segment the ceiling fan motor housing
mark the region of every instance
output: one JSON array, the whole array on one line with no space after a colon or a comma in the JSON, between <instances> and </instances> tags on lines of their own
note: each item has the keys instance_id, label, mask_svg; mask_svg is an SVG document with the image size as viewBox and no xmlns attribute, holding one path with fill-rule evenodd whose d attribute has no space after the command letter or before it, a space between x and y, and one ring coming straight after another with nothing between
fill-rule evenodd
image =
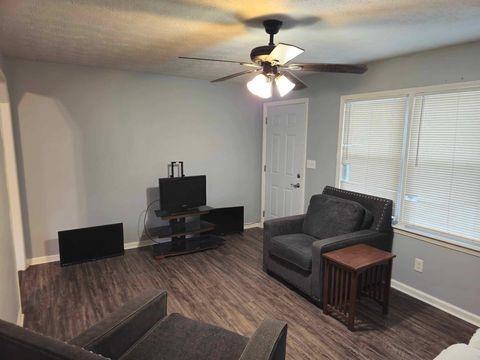
<instances>
[{"instance_id":1,"label":"ceiling fan motor housing","mask_svg":"<svg viewBox=\"0 0 480 360\"><path fill-rule=\"evenodd\" d=\"M264 46L260 46L253 49L252 50L250 54L250 59L251 57L252 62L256 63L260 65L264 62L266 62L268 56L272 51L275 47L275 45L268 45Z\"/></svg>"}]
</instances>

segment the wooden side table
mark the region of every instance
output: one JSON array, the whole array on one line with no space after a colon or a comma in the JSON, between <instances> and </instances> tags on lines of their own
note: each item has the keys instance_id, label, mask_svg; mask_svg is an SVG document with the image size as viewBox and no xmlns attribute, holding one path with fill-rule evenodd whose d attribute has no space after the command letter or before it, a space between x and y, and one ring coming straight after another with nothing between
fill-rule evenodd
<instances>
[{"instance_id":1,"label":"wooden side table","mask_svg":"<svg viewBox=\"0 0 480 360\"><path fill-rule=\"evenodd\" d=\"M394 254L363 244L359 244L323 254L324 268L323 291L323 309L325 314L332 315L346 322L349 330L354 331L356 307L356 303L359 296L367 296L382 305L384 315L388 313L392 265Z\"/></svg>"}]
</instances>

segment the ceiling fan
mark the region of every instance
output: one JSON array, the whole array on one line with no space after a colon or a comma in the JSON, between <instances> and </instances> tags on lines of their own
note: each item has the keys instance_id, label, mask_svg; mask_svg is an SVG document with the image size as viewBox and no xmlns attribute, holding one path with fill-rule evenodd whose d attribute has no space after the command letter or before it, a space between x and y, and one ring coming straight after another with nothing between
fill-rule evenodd
<instances>
[{"instance_id":1,"label":"ceiling fan","mask_svg":"<svg viewBox=\"0 0 480 360\"><path fill-rule=\"evenodd\" d=\"M301 90L308 86L296 76L293 72L300 71L346 73L361 74L367 71L367 66L360 64L355 65L341 64L313 63L288 63L306 50L296 46L282 43L274 44L274 35L278 33L282 25L282 21L273 19L262 21L266 32L270 37L268 45L256 47L251 51L250 56L252 62L244 62L206 58L190 57L178 57L182 59L235 63L250 68L246 70L213 80L210 82L218 82L228 80L242 75L260 73L247 83L247 87L249 91L258 96L264 98L271 98L273 91L274 83L278 93L282 97L292 90Z\"/></svg>"}]
</instances>

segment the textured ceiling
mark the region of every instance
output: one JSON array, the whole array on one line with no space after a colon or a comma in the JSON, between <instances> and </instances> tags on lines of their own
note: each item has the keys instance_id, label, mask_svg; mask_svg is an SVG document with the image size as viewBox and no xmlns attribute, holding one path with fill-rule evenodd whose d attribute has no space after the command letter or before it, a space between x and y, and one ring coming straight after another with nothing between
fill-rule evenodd
<instances>
[{"instance_id":1,"label":"textured ceiling","mask_svg":"<svg viewBox=\"0 0 480 360\"><path fill-rule=\"evenodd\" d=\"M198 62L177 59L178 56L195 56L248 61L251 48L268 43L267 35L259 25L261 18L274 14L285 20L286 29L280 31L275 41L291 43L307 50L295 60L306 62L338 62L347 63L364 62L422 50L480 39L480 0L324 0L320 1L308 0L285 1L279 0L256 0L230 1L208 0L0 0L0 52L6 55L27 59L156 72L165 74L206 79L213 79L242 69L239 65Z\"/></svg>"}]
</instances>

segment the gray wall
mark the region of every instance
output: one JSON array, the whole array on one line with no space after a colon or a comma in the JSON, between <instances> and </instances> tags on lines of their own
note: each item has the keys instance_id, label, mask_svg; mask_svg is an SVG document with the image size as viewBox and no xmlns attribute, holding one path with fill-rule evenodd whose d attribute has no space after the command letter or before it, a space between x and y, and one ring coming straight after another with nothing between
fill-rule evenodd
<instances>
[{"instance_id":1,"label":"gray wall","mask_svg":"<svg viewBox=\"0 0 480 360\"><path fill-rule=\"evenodd\" d=\"M330 74L310 76L305 79L310 88L291 97L310 97L307 158L317 160L317 169L307 169L306 184L306 204L312 194L320 192L325 185L335 185L335 175L340 102L340 95L379 91L465 81L480 80L480 42L439 49L391 59L370 64L368 72L361 76L338 74ZM394 242L394 251L398 256L395 261L393 278L397 280L476 314L480 315L480 282L475 280L480 273L480 258L404 236L396 236ZM418 273L413 270L414 257L422 258L424 262L424 273Z\"/></svg>"},{"instance_id":2,"label":"gray wall","mask_svg":"<svg viewBox=\"0 0 480 360\"><path fill-rule=\"evenodd\" d=\"M2 136L0 136L0 317L1 319L15 323L20 309L18 278L16 268L14 250L10 226L9 203L6 181L5 170ZM7 88L2 71L2 60L0 55L0 93L7 94L6 88ZM5 102L6 98L5 96L0 102Z\"/></svg>"},{"instance_id":3,"label":"gray wall","mask_svg":"<svg viewBox=\"0 0 480 360\"><path fill-rule=\"evenodd\" d=\"M146 73L125 72L69 65L52 64L8 59L7 64L17 138L19 144L20 180L24 195L27 247L27 257L35 257L58 254L57 231L65 229L115 222L124 222L125 242L138 241L137 229L140 215L150 201L157 198L158 178L167 176L167 163L172 160L184 160L187 175L206 174L208 204L215 206L245 205L245 222L258 222L260 210L261 133L261 105L246 94L244 87L237 84L211 84L207 81L170 77Z\"/></svg>"}]
</instances>

